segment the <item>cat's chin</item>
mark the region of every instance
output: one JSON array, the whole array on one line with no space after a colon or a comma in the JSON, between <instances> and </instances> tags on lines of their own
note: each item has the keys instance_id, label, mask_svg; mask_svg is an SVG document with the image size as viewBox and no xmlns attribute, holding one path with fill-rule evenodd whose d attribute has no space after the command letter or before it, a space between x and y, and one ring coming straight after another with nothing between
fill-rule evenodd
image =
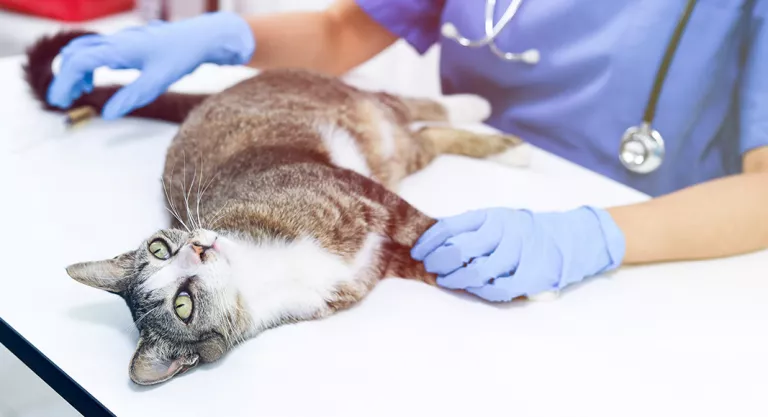
<instances>
[{"instance_id":1,"label":"cat's chin","mask_svg":"<svg viewBox=\"0 0 768 417\"><path fill-rule=\"evenodd\" d=\"M205 231L209 234L214 236L211 245L212 250L215 255L217 260L225 262L231 265L233 258L236 258L238 252L242 252L243 248L243 243L219 233L209 231Z\"/></svg>"}]
</instances>

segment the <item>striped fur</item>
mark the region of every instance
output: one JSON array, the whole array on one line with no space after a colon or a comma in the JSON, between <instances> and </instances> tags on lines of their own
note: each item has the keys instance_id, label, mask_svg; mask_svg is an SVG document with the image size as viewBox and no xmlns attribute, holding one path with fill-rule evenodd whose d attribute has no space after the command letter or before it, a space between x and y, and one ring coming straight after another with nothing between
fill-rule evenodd
<instances>
[{"instance_id":1,"label":"striped fur","mask_svg":"<svg viewBox=\"0 0 768 417\"><path fill-rule=\"evenodd\" d=\"M182 123L167 152L163 181L172 217L168 228L153 234L138 247L112 259L74 264L66 269L71 277L84 284L117 294L125 299L141 336L130 365L130 378L141 385L163 382L199 363L219 360L229 349L269 328L296 321L318 319L360 302L383 277L398 277L420 280L434 286L435 277L410 258L409 250L419 236L435 222L393 192L401 179L425 166L443 152L482 158L502 153L521 144L517 138L499 135L482 135L446 127L423 127L412 131L413 122L446 122L446 110L436 102L356 89L334 78L296 69L266 71L211 96L168 93L130 115ZM34 95L44 104L45 92L52 78L50 65L58 51L81 32L68 32L42 39L29 50L25 73ZM99 110L119 86L105 86L78 99L73 106L89 105ZM188 319L182 319L178 311L193 306ZM167 248L168 259L158 258L159 245Z\"/></svg>"}]
</instances>

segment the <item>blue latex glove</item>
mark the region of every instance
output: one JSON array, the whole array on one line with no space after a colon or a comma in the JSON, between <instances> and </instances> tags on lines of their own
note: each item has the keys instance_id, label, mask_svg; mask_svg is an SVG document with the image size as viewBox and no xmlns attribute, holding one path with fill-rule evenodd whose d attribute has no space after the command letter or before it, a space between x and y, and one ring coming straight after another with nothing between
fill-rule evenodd
<instances>
[{"instance_id":1,"label":"blue latex glove","mask_svg":"<svg viewBox=\"0 0 768 417\"><path fill-rule=\"evenodd\" d=\"M622 262L625 251L624 235L607 212L593 207L583 207L559 213L534 213L530 211L505 208L496 208L473 211L440 220L422 235L410 253L415 260L423 261L427 271L438 275L437 284L445 288L465 290L489 301L508 301L523 295L532 296L545 291L556 291L583 279L618 267Z\"/></svg>"},{"instance_id":2,"label":"blue latex glove","mask_svg":"<svg viewBox=\"0 0 768 417\"><path fill-rule=\"evenodd\" d=\"M137 80L115 93L106 104L102 112L103 119L116 119L151 102L168 89L172 84L204 63L224 65L240 65L249 61L255 49L255 41L247 23L237 15L226 11L206 14L189 19L171 23L158 21L143 26L126 29L111 35L84 35L70 42L61 52L61 68L49 87L47 99L50 105L66 108L85 92L93 90L93 70L103 66L115 69L139 69L142 73Z\"/></svg>"}]
</instances>

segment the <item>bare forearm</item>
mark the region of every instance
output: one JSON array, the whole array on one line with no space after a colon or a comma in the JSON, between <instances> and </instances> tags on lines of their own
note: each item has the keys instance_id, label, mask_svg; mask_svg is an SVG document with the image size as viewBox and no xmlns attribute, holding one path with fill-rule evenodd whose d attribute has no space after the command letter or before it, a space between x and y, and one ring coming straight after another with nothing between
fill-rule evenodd
<instances>
[{"instance_id":1,"label":"bare forearm","mask_svg":"<svg viewBox=\"0 0 768 417\"><path fill-rule=\"evenodd\" d=\"M258 45L249 66L265 69L290 67L310 69L332 75L340 75L361 64L374 56L398 39L374 21L351 0L339 0L326 10L315 12L298 12L249 17L247 19Z\"/></svg>"},{"instance_id":2,"label":"bare forearm","mask_svg":"<svg viewBox=\"0 0 768 417\"><path fill-rule=\"evenodd\" d=\"M612 208L608 210L626 237L626 253L624 263L629 264L724 257L768 248L768 172L755 172L711 181L639 204Z\"/></svg>"}]
</instances>

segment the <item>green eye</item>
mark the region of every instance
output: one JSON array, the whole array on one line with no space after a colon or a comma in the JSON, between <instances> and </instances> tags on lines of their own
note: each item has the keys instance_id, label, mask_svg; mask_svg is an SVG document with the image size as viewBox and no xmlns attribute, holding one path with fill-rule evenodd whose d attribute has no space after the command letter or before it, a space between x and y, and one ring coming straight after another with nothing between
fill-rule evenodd
<instances>
[{"instance_id":1,"label":"green eye","mask_svg":"<svg viewBox=\"0 0 768 417\"><path fill-rule=\"evenodd\" d=\"M149 245L149 250L156 258L164 260L168 259L170 256L170 251L168 245L161 239L154 239Z\"/></svg>"},{"instance_id":2,"label":"green eye","mask_svg":"<svg viewBox=\"0 0 768 417\"><path fill-rule=\"evenodd\" d=\"M178 317L184 321L188 320L192 313L193 307L192 300L189 294L182 291L176 298L174 302L174 309Z\"/></svg>"}]
</instances>

